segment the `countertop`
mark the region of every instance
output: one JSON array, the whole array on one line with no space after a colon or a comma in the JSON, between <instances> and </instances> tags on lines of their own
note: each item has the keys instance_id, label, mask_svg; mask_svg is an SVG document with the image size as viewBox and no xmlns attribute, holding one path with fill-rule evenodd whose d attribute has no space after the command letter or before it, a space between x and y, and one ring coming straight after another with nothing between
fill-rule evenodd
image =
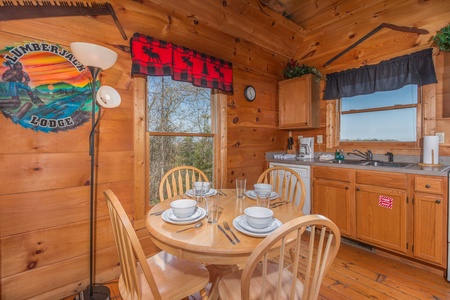
<instances>
[{"instance_id":1,"label":"countertop","mask_svg":"<svg viewBox=\"0 0 450 300\"><path fill-rule=\"evenodd\" d=\"M391 167L369 166L357 165L351 164L347 164L331 163L330 161L326 161L317 159L274 159L272 154L272 157L266 155L266 161L269 162L298 165L323 166L333 167L338 168L346 168L366 170L375 171L390 172L394 172L410 174L415 174L428 175L448 177L447 176L450 169L450 165L432 166L423 166L417 163L411 162L412 165L407 167Z\"/></svg>"}]
</instances>

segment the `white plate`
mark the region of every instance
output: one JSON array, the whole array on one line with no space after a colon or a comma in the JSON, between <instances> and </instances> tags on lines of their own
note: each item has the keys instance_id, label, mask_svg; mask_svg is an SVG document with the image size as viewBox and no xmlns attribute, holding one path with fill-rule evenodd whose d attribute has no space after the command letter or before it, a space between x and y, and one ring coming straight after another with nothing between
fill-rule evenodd
<instances>
[{"instance_id":1,"label":"white plate","mask_svg":"<svg viewBox=\"0 0 450 300\"><path fill-rule=\"evenodd\" d=\"M194 218L190 218L192 217L180 219L173 215L172 209L168 209L161 215L163 220L169 223L179 225L184 225L194 223L200 220L206 216L206 212L203 208L199 207L198 208L196 212L195 212L193 216L197 216ZM175 218L179 219L177 221L171 218Z\"/></svg>"},{"instance_id":2,"label":"white plate","mask_svg":"<svg viewBox=\"0 0 450 300\"><path fill-rule=\"evenodd\" d=\"M256 233L263 233L270 232L278 228L278 224L275 217L269 225L269 226L260 229L252 227L247 221L245 215L242 215L238 217L238 224L243 228L248 231Z\"/></svg>"},{"instance_id":3,"label":"white plate","mask_svg":"<svg viewBox=\"0 0 450 300\"><path fill-rule=\"evenodd\" d=\"M282 225L281 221L278 220L274 218L274 223L276 223L276 228L271 231L267 232L259 233L249 231L244 228L240 225L239 224L239 218L243 217L245 215L243 215L236 217L233 221L233 225L236 229L237 230L244 234L254 237L265 237L267 236L277 228Z\"/></svg>"},{"instance_id":4,"label":"white plate","mask_svg":"<svg viewBox=\"0 0 450 300\"><path fill-rule=\"evenodd\" d=\"M256 194L254 190L250 190L245 192L245 195L252 199L255 199L256 201ZM280 196L277 193L272 191L269 199L272 200L276 199Z\"/></svg>"},{"instance_id":5,"label":"white plate","mask_svg":"<svg viewBox=\"0 0 450 300\"><path fill-rule=\"evenodd\" d=\"M197 207L195 211L191 216L184 218L180 218L178 217L174 214L172 209L168 209L167 212L167 217L171 220L175 222L180 222L189 221L197 218L201 215L201 211Z\"/></svg>"},{"instance_id":6,"label":"white plate","mask_svg":"<svg viewBox=\"0 0 450 300\"><path fill-rule=\"evenodd\" d=\"M217 190L213 189L211 189L203 196L213 196L217 194ZM190 197L195 197L195 195L193 193L192 189L186 191L186 195Z\"/></svg>"}]
</instances>

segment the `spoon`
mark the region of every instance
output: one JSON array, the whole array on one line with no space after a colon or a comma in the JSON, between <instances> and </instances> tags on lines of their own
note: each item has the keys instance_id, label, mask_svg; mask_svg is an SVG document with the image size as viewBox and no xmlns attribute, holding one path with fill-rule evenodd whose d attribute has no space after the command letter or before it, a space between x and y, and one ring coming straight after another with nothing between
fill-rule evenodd
<instances>
[{"instance_id":1,"label":"spoon","mask_svg":"<svg viewBox=\"0 0 450 300\"><path fill-rule=\"evenodd\" d=\"M180 230L176 231L177 233L181 232L194 228L201 228L199 227L203 226L203 222L199 222L194 225L195 226L190 227Z\"/></svg>"}]
</instances>

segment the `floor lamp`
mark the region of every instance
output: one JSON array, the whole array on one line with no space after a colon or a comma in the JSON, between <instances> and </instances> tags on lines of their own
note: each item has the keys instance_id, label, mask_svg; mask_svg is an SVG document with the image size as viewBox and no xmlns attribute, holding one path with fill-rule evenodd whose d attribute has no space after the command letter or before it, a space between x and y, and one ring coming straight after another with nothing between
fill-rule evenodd
<instances>
[{"instance_id":1,"label":"floor lamp","mask_svg":"<svg viewBox=\"0 0 450 300\"><path fill-rule=\"evenodd\" d=\"M120 96L115 89L108 86L101 86L97 93L96 88L96 84L97 78L101 71L109 68L114 65L118 57L117 53L107 48L93 44L79 42L75 42L70 44L71 51L79 62L88 68L92 77L91 87L92 105L92 115L91 130L89 140L89 154L91 159L90 190L90 233L89 237L90 247L89 254L90 260L89 264L90 268L89 280L89 286L74 298L77 300L106 300L110 299L110 292L108 287L100 285L94 286L93 280L94 280L94 216L95 187L96 183L95 176L95 129L100 119L102 107L111 108L116 107L120 104L121 100ZM99 109L97 119L95 115L97 103Z\"/></svg>"}]
</instances>

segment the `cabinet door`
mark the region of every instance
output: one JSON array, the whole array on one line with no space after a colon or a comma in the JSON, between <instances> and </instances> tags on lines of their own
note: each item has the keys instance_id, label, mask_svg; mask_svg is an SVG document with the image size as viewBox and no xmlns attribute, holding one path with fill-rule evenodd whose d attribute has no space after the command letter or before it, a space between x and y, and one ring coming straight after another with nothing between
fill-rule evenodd
<instances>
[{"instance_id":1,"label":"cabinet door","mask_svg":"<svg viewBox=\"0 0 450 300\"><path fill-rule=\"evenodd\" d=\"M446 247L445 242L446 240L444 226L445 226L446 206L442 195L416 194L414 198L414 247L413 249L414 257L426 260L440 265L444 265L445 259L445 251Z\"/></svg>"},{"instance_id":2,"label":"cabinet door","mask_svg":"<svg viewBox=\"0 0 450 300\"><path fill-rule=\"evenodd\" d=\"M320 126L320 91L319 84L313 75L309 74L300 77L279 82L279 129L316 128Z\"/></svg>"},{"instance_id":3,"label":"cabinet door","mask_svg":"<svg viewBox=\"0 0 450 300\"><path fill-rule=\"evenodd\" d=\"M406 191L373 186L358 185L356 188L356 235L358 239L396 251L406 254Z\"/></svg>"},{"instance_id":4,"label":"cabinet door","mask_svg":"<svg viewBox=\"0 0 450 300\"><path fill-rule=\"evenodd\" d=\"M350 208L351 190L348 183L334 181L314 180L313 185L313 208L312 210L314 214L320 214L326 216L336 224L340 230L342 235L351 236L351 223L350 217L351 215Z\"/></svg>"}]
</instances>

